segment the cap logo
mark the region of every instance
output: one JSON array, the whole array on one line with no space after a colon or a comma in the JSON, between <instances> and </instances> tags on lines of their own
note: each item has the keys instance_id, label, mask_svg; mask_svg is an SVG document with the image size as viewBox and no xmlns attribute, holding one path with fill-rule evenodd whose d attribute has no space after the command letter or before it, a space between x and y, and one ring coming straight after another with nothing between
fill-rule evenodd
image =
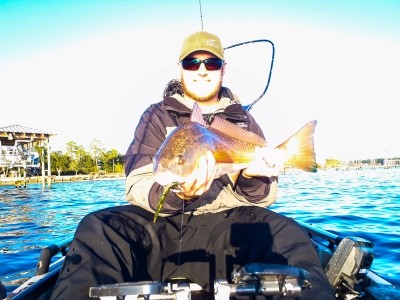
<instances>
[{"instance_id":1,"label":"cap logo","mask_svg":"<svg viewBox=\"0 0 400 300\"><path fill-rule=\"evenodd\" d=\"M216 40L214 39L209 39L206 41L206 45L211 47L219 49L219 46Z\"/></svg>"}]
</instances>

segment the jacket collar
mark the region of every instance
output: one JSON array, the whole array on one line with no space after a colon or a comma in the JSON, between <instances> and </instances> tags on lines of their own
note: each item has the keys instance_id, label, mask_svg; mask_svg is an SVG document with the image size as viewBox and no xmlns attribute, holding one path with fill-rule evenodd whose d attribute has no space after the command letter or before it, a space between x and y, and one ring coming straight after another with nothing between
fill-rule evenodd
<instances>
[{"instance_id":1,"label":"jacket collar","mask_svg":"<svg viewBox=\"0 0 400 300\"><path fill-rule=\"evenodd\" d=\"M206 114L211 116L216 114L221 115L226 119L234 121L246 121L247 119L246 112L243 108L241 104L237 103L232 103L229 98L223 98L220 99L221 106L216 110L210 113ZM164 97L162 104L166 110L177 113L180 115L185 115L189 117L191 113L192 109L187 106L184 101L182 96L176 93L175 95Z\"/></svg>"}]
</instances>

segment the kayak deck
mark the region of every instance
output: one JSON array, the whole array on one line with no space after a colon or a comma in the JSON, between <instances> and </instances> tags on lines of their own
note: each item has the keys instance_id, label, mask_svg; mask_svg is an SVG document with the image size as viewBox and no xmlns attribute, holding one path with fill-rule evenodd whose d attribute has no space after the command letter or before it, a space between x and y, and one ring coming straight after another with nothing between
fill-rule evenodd
<instances>
[{"instance_id":1,"label":"kayak deck","mask_svg":"<svg viewBox=\"0 0 400 300\"><path fill-rule=\"evenodd\" d=\"M334 234L317 228L306 223L298 222L307 232L313 241L329 281L336 292L337 299L374 299L378 300L391 299L400 299L400 289L370 270L374 256L373 245L370 241L356 237L341 237ZM236 271L237 281L232 285L223 280L215 283L216 290L221 292L213 296L220 300L229 299L229 295L246 293L250 292L254 295L268 295L277 294L298 296L302 289L309 288L307 271L294 267L258 264L250 264ZM18 287L6 287L8 292L7 299L32 299L45 300L49 299L54 286L56 282L68 249L72 241L71 239L43 248L36 269L36 275ZM109 296L113 293L133 293L139 289L158 287L155 294L167 295L175 297L172 287L171 282L161 283L139 282L141 283L131 283L108 285L97 287L92 287L90 292L93 297L101 297L102 293ZM184 289L193 299L196 292L195 283ZM52 258L61 253L62 257L51 263ZM258 278L258 283L254 284L254 278Z\"/></svg>"}]
</instances>

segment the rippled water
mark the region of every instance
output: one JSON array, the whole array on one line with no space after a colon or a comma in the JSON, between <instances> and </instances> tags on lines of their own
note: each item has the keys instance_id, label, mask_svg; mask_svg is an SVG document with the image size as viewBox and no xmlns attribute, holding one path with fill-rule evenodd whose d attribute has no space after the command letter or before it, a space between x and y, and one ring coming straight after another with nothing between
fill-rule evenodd
<instances>
[{"instance_id":1,"label":"rippled water","mask_svg":"<svg viewBox=\"0 0 400 300\"><path fill-rule=\"evenodd\" d=\"M303 173L295 175L280 176L280 200L273 206L273 210L343 236L356 236L366 238L374 243L375 258L372 266L373 270L396 285L400 285L400 169L380 170L344 171L319 172L315 174Z\"/></svg>"},{"instance_id":2,"label":"rippled water","mask_svg":"<svg viewBox=\"0 0 400 300\"><path fill-rule=\"evenodd\" d=\"M76 227L83 216L92 211L111 206L126 204L124 197L124 180L111 180L109 181L95 181L56 183L49 189L43 190L40 184L29 185L27 189L17 189L13 187L0 187L0 281L13 281L33 274L42 247L72 237ZM8 277L7 274L15 274Z\"/></svg>"},{"instance_id":3,"label":"rippled water","mask_svg":"<svg viewBox=\"0 0 400 300\"><path fill-rule=\"evenodd\" d=\"M326 172L322 171L315 174L302 173L281 175L279 198L271 209L302 221L339 234L363 237L373 242L376 256L372 267L376 272L396 285L400 285L400 169L391 169L387 170L335 171ZM96 181L57 183L49 190L42 190L41 185L29 185L27 189L17 189L13 187L0 187L0 281L10 282L33 274L41 248L54 242L63 240L72 236L79 221L88 212L110 206L125 204L124 195L124 180L113 180L109 181Z\"/></svg>"}]
</instances>

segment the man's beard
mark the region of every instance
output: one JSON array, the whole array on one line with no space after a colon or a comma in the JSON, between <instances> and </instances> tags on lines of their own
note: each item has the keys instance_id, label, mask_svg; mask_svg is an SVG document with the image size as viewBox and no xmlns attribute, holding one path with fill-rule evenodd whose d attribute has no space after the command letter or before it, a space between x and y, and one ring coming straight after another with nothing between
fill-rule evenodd
<instances>
[{"instance_id":1,"label":"man's beard","mask_svg":"<svg viewBox=\"0 0 400 300\"><path fill-rule=\"evenodd\" d=\"M190 90L188 88L183 77L182 75L181 80L182 87L184 94L193 99L200 102L205 102L214 98L219 92L221 88L222 84L222 77L220 80L215 86L208 94L202 95L197 94L197 93Z\"/></svg>"}]
</instances>

